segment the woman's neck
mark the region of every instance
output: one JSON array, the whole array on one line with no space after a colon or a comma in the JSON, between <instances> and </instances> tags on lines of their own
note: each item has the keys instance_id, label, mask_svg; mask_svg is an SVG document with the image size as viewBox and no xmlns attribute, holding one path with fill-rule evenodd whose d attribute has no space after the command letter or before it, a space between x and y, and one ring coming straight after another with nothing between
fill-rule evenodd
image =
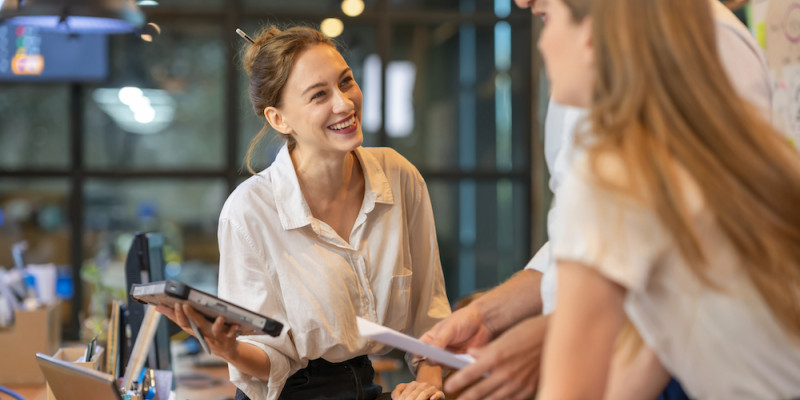
<instances>
[{"instance_id":1,"label":"woman's neck","mask_svg":"<svg viewBox=\"0 0 800 400\"><path fill-rule=\"evenodd\" d=\"M303 152L299 149L295 148L290 154L297 175L302 185L315 188L315 192L320 193L335 193L349 181L351 180L356 159L353 152L343 154L312 154Z\"/></svg>"},{"instance_id":2,"label":"woman's neck","mask_svg":"<svg viewBox=\"0 0 800 400\"><path fill-rule=\"evenodd\" d=\"M364 175L354 150L345 154L331 154L323 156L318 154L307 154L295 148L291 155L301 189L315 216L322 214L334 203L345 201L357 192L363 197Z\"/></svg>"}]
</instances>

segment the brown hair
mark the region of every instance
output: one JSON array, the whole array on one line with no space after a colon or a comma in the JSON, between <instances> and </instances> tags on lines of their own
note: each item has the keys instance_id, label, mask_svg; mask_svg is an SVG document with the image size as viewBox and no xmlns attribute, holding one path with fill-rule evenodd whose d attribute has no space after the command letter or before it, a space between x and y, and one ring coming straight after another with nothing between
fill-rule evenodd
<instances>
[{"instance_id":1,"label":"brown hair","mask_svg":"<svg viewBox=\"0 0 800 400\"><path fill-rule=\"evenodd\" d=\"M589 122L591 143L588 152L593 171L599 171L598 162L609 154L622 161L628 175L622 184L596 173L592 177L601 187L641 200L654 210L696 275L708 286L715 287L705 270L700 236L696 230L680 184L680 169L684 168L696 183L715 221L742 258L742 268L776 317L788 332L800 337L800 166L799 153L748 103L739 96L729 79L718 54L712 12L708 1L690 0L565 0L571 11L592 16L595 78ZM572 15L578 21L584 17Z\"/></svg>"},{"instance_id":2,"label":"brown hair","mask_svg":"<svg viewBox=\"0 0 800 400\"><path fill-rule=\"evenodd\" d=\"M310 46L318 44L325 44L336 47L331 39L316 29L303 26L292 27L282 31L276 27L271 26L261 30L253 39L254 42L246 45L242 58L242 64L249 78L249 94L254 112L257 116L264 118L264 110L268 107L279 107L283 89L298 55ZM256 146L268 131L269 126L266 121L264 126L251 141L246 156L246 164L249 171L254 174L251 164L252 156ZM290 148L295 147L294 139L289 136L287 140Z\"/></svg>"}]
</instances>

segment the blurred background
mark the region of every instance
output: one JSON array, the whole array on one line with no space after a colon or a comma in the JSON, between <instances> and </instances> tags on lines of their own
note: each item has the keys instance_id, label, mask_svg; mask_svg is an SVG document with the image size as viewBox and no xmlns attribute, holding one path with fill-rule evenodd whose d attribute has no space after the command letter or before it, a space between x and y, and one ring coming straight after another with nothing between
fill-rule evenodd
<instances>
[{"instance_id":1,"label":"blurred background","mask_svg":"<svg viewBox=\"0 0 800 400\"><path fill-rule=\"evenodd\" d=\"M364 93L363 124L366 146L391 146L415 164L426 180L431 194L448 295L452 303L482 288L492 287L523 267L545 238L544 219L549 200L540 133L548 91L534 42L541 23L509 0L153 0L137 2L149 25L134 33L114 34L52 32L32 26L0 24L0 266L13 266L12 244L26 240L25 263L56 263L64 290L60 290L64 339L77 340L92 328L83 322L94 313L104 314L103 304L93 308L88 301L98 290L113 298L125 298L123 265L135 231L163 233L166 275L216 293L218 257L216 234L218 213L229 192L248 176L243 161L249 142L261 128L263 119L255 117L247 95L247 80L238 60L244 41L233 32L238 27L252 35L265 24L321 26L337 40ZM17 54L41 55L45 66L43 74L20 74L8 65ZM274 139L264 141L256 153L256 171L268 167L281 143Z\"/></svg>"}]
</instances>

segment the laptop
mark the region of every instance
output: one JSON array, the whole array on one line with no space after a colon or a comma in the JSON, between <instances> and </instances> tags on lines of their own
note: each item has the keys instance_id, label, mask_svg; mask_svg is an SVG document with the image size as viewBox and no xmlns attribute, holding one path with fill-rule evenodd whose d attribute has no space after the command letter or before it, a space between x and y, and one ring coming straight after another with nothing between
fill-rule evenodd
<instances>
[{"instance_id":1,"label":"laptop","mask_svg":"<svg viewBox=\"0 0 800 400\"><path fill-rule=\"evenodd\" d=\"M112 375L73 364L73 363L55 358L38 352L36 358L39 365L54 396L58 400L122 400L117 382Z\"/></svg>"}]
</instances>

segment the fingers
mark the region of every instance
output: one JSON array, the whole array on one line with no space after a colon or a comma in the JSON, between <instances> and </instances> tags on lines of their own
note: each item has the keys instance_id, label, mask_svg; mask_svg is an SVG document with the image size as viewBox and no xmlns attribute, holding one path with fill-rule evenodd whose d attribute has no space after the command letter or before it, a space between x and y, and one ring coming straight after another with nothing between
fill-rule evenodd
<instances>
[{"instance_id":1,"label":"fingers","mask_svg":"<svg viewBox=\"0 0 800 400\"><path fill-rule=\"evenodd\" d=\"M194 323L201 334L207 337L211 331L210 323L200 314L188 305L175 304L174 313L176 317L175 321L183 330L195 337L195 333L189 321L190 318Z\"/></svg>"},{"instance_id":2,"label":"fingers","mask_svg":"<svg viewBox=\"0 0 800 400\"><path fill-rule=\"evenodd\" d=\"M451 318L446 318L435 325L430 330L423 334L420 340L426 343L428 343L440 348L446 348L450 343L454 335L454 330Z\"/></svg>"},{"instance_id":3,"label":"fingers","mask_svg":"<svg viewBox=\"0 0 800 400\"><path fill-rule=\"evenodd\" d=\"M494 400L523 399L530 398L534 393L538 382L538 367L539 363L538 352L525 346L512 341L516 336L505 335L486 347L479 349L472 349L468 352L475 358L476 362L453 374L445 384L446 390L455 392L463 390L459 396L458 400Z\"/></svg>"},{"instance_id":4,"label":"fingers","mask_svg":"<svg viewBox=\"0 0 800 400\"><path fill-rule=\"evenodd\" d=\"M494 371L487 377L465 390L459 395L458 400L500 400L529 399L534 395L536 386L536 378L529 380L525 377L519 376L518 371L510 369L500 369Z\"/></svg>"},{"instance_id":5,"label":"fingers","mask_svg":"<svg viewBox=\"0 0 800 400\"><path fill-rule=\"evenodd\" d=\"M430 396L430 400L438 400L445 399L445 395L442 391L438 391L432 396Z\"/></svg>"},{"instance_id":6,"label":"fingers","mask_svg":"<svg viewBox=\"0 0 800 400\"><path fill-rule=\"evenodd\" d=\"M459 395L458 400L499 400L522 399L530 398L532 394L525 396L521 392L517 392L518 388L500 375L496 374L482 380Z\"/></svg>"},{"instance_id":7,"label":"fingers","mask_svg":"<svg viewBox=\"0 0 800 400\"><path fill-rule=\"evenodd\" d=\"M445 384L445 389L449 392L458 392L471 385L485 376L496 366L496 358L494 352L484 352L478 349L469 352L477 361L460 370L454 372L447 380Z\"/></svg>"},{"instance_id":8,"label":"fingers","mask_svg":"<svg viewBox=\"0 0 800 400\"><path fill-rule=\"evenodd\" d=\"M192 334L193 333L187 319L185 315L181 309L179 304L175 304L173 308L161 305L157 306L156 311L157 311L164 315L186 332Z\"/></svg>"},{"instance_id":9,"label":"fingers","mask_svg":"<svg viewBox=\"0 0 800 400\"><path fill-rule=\"evenodd\" d=\"M211 332L215 338L224 338L228 339L232 338L236 338L238 333L239 327L238 325L227 325L223 317L218 317L211 326Z\"/></svg>"},{"instance_id":10,"label":"fingers","mask_svg":"<svg viewBox=\"0 0 800 400\"><path fill-rule=\"evenodd\" d=\"M444 398L444 393L435 386L426 382L413 381L408 383L402 383L397 386L391 395L392 400L436 400Z\"/></svg>"},{"instance_id":11,"label":"fingers","mask_svg":"<svg viewBox=\"0 0 800 400\"><path fill-rule=\"evenodd\" d=\"M406 385L408 384L402 383L397 385L395 389L392 391L391 396L392 400L399 400L401 395L405 389Z\"/></svg>"},{"instance_id":12,"label":"fingers","mask_svg":"<svg viewBox=\"0 0 800 400\"><path fill-rule=\"evenodd\" d=\"M159 305L156 307L156 311L168 317L169 319L174 320L175 316L175 314L173 309L163 305Z\"/></svg>"}]
</instances>

